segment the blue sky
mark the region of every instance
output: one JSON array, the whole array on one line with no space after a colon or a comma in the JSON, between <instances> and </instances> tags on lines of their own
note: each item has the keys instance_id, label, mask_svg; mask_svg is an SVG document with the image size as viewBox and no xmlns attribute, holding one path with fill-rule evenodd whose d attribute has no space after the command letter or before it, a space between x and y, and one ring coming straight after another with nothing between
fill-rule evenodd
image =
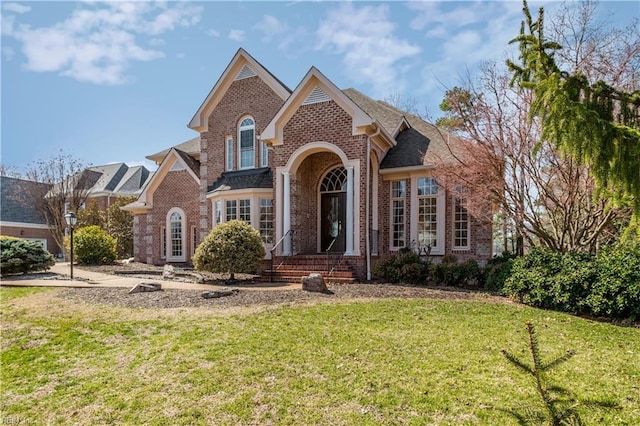
<instances>
[{"instance_id":1,"label":"blue sky","mask_svg":"<svg viewBox=\"0 0 640 426\"><path fill-rule=\"evenodd\" d=\"M61 150L93 165L121 162L151 165L144 157L198 135L186 126L238 48L242 47L293 90L311 66L315 66L340 88L353 87L379 100L394 94L416 99L418 108L436 118L445 88L454 86L463 74L474 71L482 61L504 59L508 41L517 34L522 17L520 1L468 2L193 2L20 2L2 1L1 136L1 164L22 173L33 161L54 156ZM599 9L604 19L621 26L640 16L639 1L602 2ZM543 4L548 12L559 6L559 2L531 2L532 10Z\"/></svg>"}]
</instances>

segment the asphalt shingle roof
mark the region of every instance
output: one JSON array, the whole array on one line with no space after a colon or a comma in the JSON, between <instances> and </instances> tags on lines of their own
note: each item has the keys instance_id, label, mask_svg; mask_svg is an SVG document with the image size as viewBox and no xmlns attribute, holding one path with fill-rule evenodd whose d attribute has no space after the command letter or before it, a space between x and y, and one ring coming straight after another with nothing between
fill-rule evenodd
<instances>
[{"instance_id":1,"label":"asphalt shingle roof","mask_svg":"<svg viewBox=\"0 0 640 426\"><path fill-rule=\"evenodd\" d=\"M0 207L0 220L8 222L15 222L37 224L46 224L45 218L37 209L34 205L33 195L41 194L43 197L48 191L51 185L4 176L0 176L0 186L1 190Z\"/></svg>"},{"instance_id":2,"label":"asphalt shingle roof","mask_svg":"<svg viewBox=\"0 0 640 426\"><path fill-rule=\"evenodd\" d=\"M397 145L391 148L380 164L380 169L403 167L418 166L423 165L425 155L430 144L430 140L414 128L410 128L400 132L396 138Z\"/></svg>"},{"instance_id":3,"label":"asphalt shingle roof","mask_svg":"<svg viewBox=\"0 0 640 426\"><path fill-rule=\"evenodd\" d=\"M457 138L429 123L418 116L399 109L383 101L378 101L371 98L354 89L350 88L342 91L366 113L375 120L391 135L396 130L403 118L407 121L412 128L426 139L426 150L422 153L423 159L416 165L416 152L417 136L413 133L405 134L401 140L400 137L406 130L400 133L396 139L397 145L390 149L381 164L381 169L388 168L416 166L421 164L429 165L453 161L454 155L461 155L455 143ZM391 156L389 160L385 158ZM425 144L424 140L420 143Z\"/></svg>"},{"instance_id":4,"label":"asphalt shingle roof","mask_svg":"<svg viewBox=\"0 0 640 426\"><path fill-rule=\"evenodd\" d=\"M263 168L235 171L231 171L225 172L208 188L208 192L225 191L252 188L273 188L273 174L270 168L265 167Z\"/></svg>"},{"instance_id":5,"label":"asphalt shingle roof","mask_svg":"<svg viewBox=\"0 0 640 426\"><path fill-rule=\"evenodd\" d=\"M192 157L192 156L185 152L174 148L176 153L183 159L189 168L193 171L195 175L199 177L200 175L200 162Z\"/></svg>"},{"instance_id":6,"label":"asphalt shingle roof","mask_svg":"<svg viewBox=\"0 0 640 426\"><path fill-rule=\"evenodd\" d=\"M196 137L174 146L173 147L186 153L190 155L200 155L201 145L200 136ZM147 159L160 163L169 152L172 148L170 147L151 155L146 156Z\"/></svg>"}]
</instances>

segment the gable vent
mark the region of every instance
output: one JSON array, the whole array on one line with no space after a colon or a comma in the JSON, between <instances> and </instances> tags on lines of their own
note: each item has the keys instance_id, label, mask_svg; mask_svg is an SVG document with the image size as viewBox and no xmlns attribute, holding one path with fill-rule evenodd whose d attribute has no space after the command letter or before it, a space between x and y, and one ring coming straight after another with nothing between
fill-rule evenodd
<instances>
[{"instance_id":1,"label":"gable vent","mask_svg":"<svg viewBox=\"0 0 640 426\"><path fill-rule=\"evenodd\" d=\"M243 67L236 77L235 80L239 80L256 76L256 73L250 68L246 65L243 66Z\"/></svg>"},{"instance_id":2,"label":"gable vent","mask_svg":"<svg viewBox=\"0 0 640 426\"><path fill-rule=\"evenodd\" d=\"M329 101L333 99L323 91L320 87L316 86L309 95L303 103L303 105L307 105L312 104Z\"/></svg>"}]
</instances>

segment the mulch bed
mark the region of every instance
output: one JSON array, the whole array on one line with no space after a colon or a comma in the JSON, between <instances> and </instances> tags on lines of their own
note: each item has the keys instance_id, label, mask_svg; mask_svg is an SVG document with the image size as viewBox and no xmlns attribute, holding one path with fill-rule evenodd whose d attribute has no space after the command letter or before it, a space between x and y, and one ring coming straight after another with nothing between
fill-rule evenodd
<instances>
[{"instance_id":1,"label":"mulch bed","mask_svg":"<svg viewBox=\"0 0 640 426\"><path fill-rule=\"evenodd\" d=\"M278 290L241 289L235 295L214 299L205 299L201 297L202 291L190 290L168 290L164 291L128 294L128 289L110 288L71 288L60 290L59 296L76 301L131 308L142 308L157 309L191 307L217 307L224 308L228 307L278 305L293 303L318 302L327 302L339 300L372 299L405 298L449 299L466 300L481 300L501 303L508 302L507 299L480 293L460 291L454 291L417 287L382 284L348 284L330 287L333 294L312 293L300 289Z\"/></svg>"}]
</instances>

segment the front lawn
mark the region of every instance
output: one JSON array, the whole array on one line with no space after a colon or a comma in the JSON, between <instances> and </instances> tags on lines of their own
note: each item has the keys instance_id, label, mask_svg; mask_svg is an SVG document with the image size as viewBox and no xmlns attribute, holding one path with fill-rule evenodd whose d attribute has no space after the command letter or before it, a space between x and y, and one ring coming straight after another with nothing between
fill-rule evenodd
<instances>
[{"instance_id":1,"label":"front lawn","mask_svg":"<svg viewBox=\"0 0 640 426\"><path fill-rule=\"evenodd\" d=\"M352 425L425 424L517 424L505 411L537 402L533 385L501 357L500 348L526 357L526 321L536 324L543 359L550 359L572 348L578 354L551 374L555 381L572 389L580 399L614 399L619 405L618 410L582 410L582 417L586 424L640 424L640 329L620 327L522 306L478 301L416 299L287 306L277 308L218 311L210 308L132 309L78 303L56 297L57 291L19 294L22 289L2 288L1 405L3 421L22 421L28 424L129 424L133 425L310 424Z\"/></svg>"}]
</instances>

